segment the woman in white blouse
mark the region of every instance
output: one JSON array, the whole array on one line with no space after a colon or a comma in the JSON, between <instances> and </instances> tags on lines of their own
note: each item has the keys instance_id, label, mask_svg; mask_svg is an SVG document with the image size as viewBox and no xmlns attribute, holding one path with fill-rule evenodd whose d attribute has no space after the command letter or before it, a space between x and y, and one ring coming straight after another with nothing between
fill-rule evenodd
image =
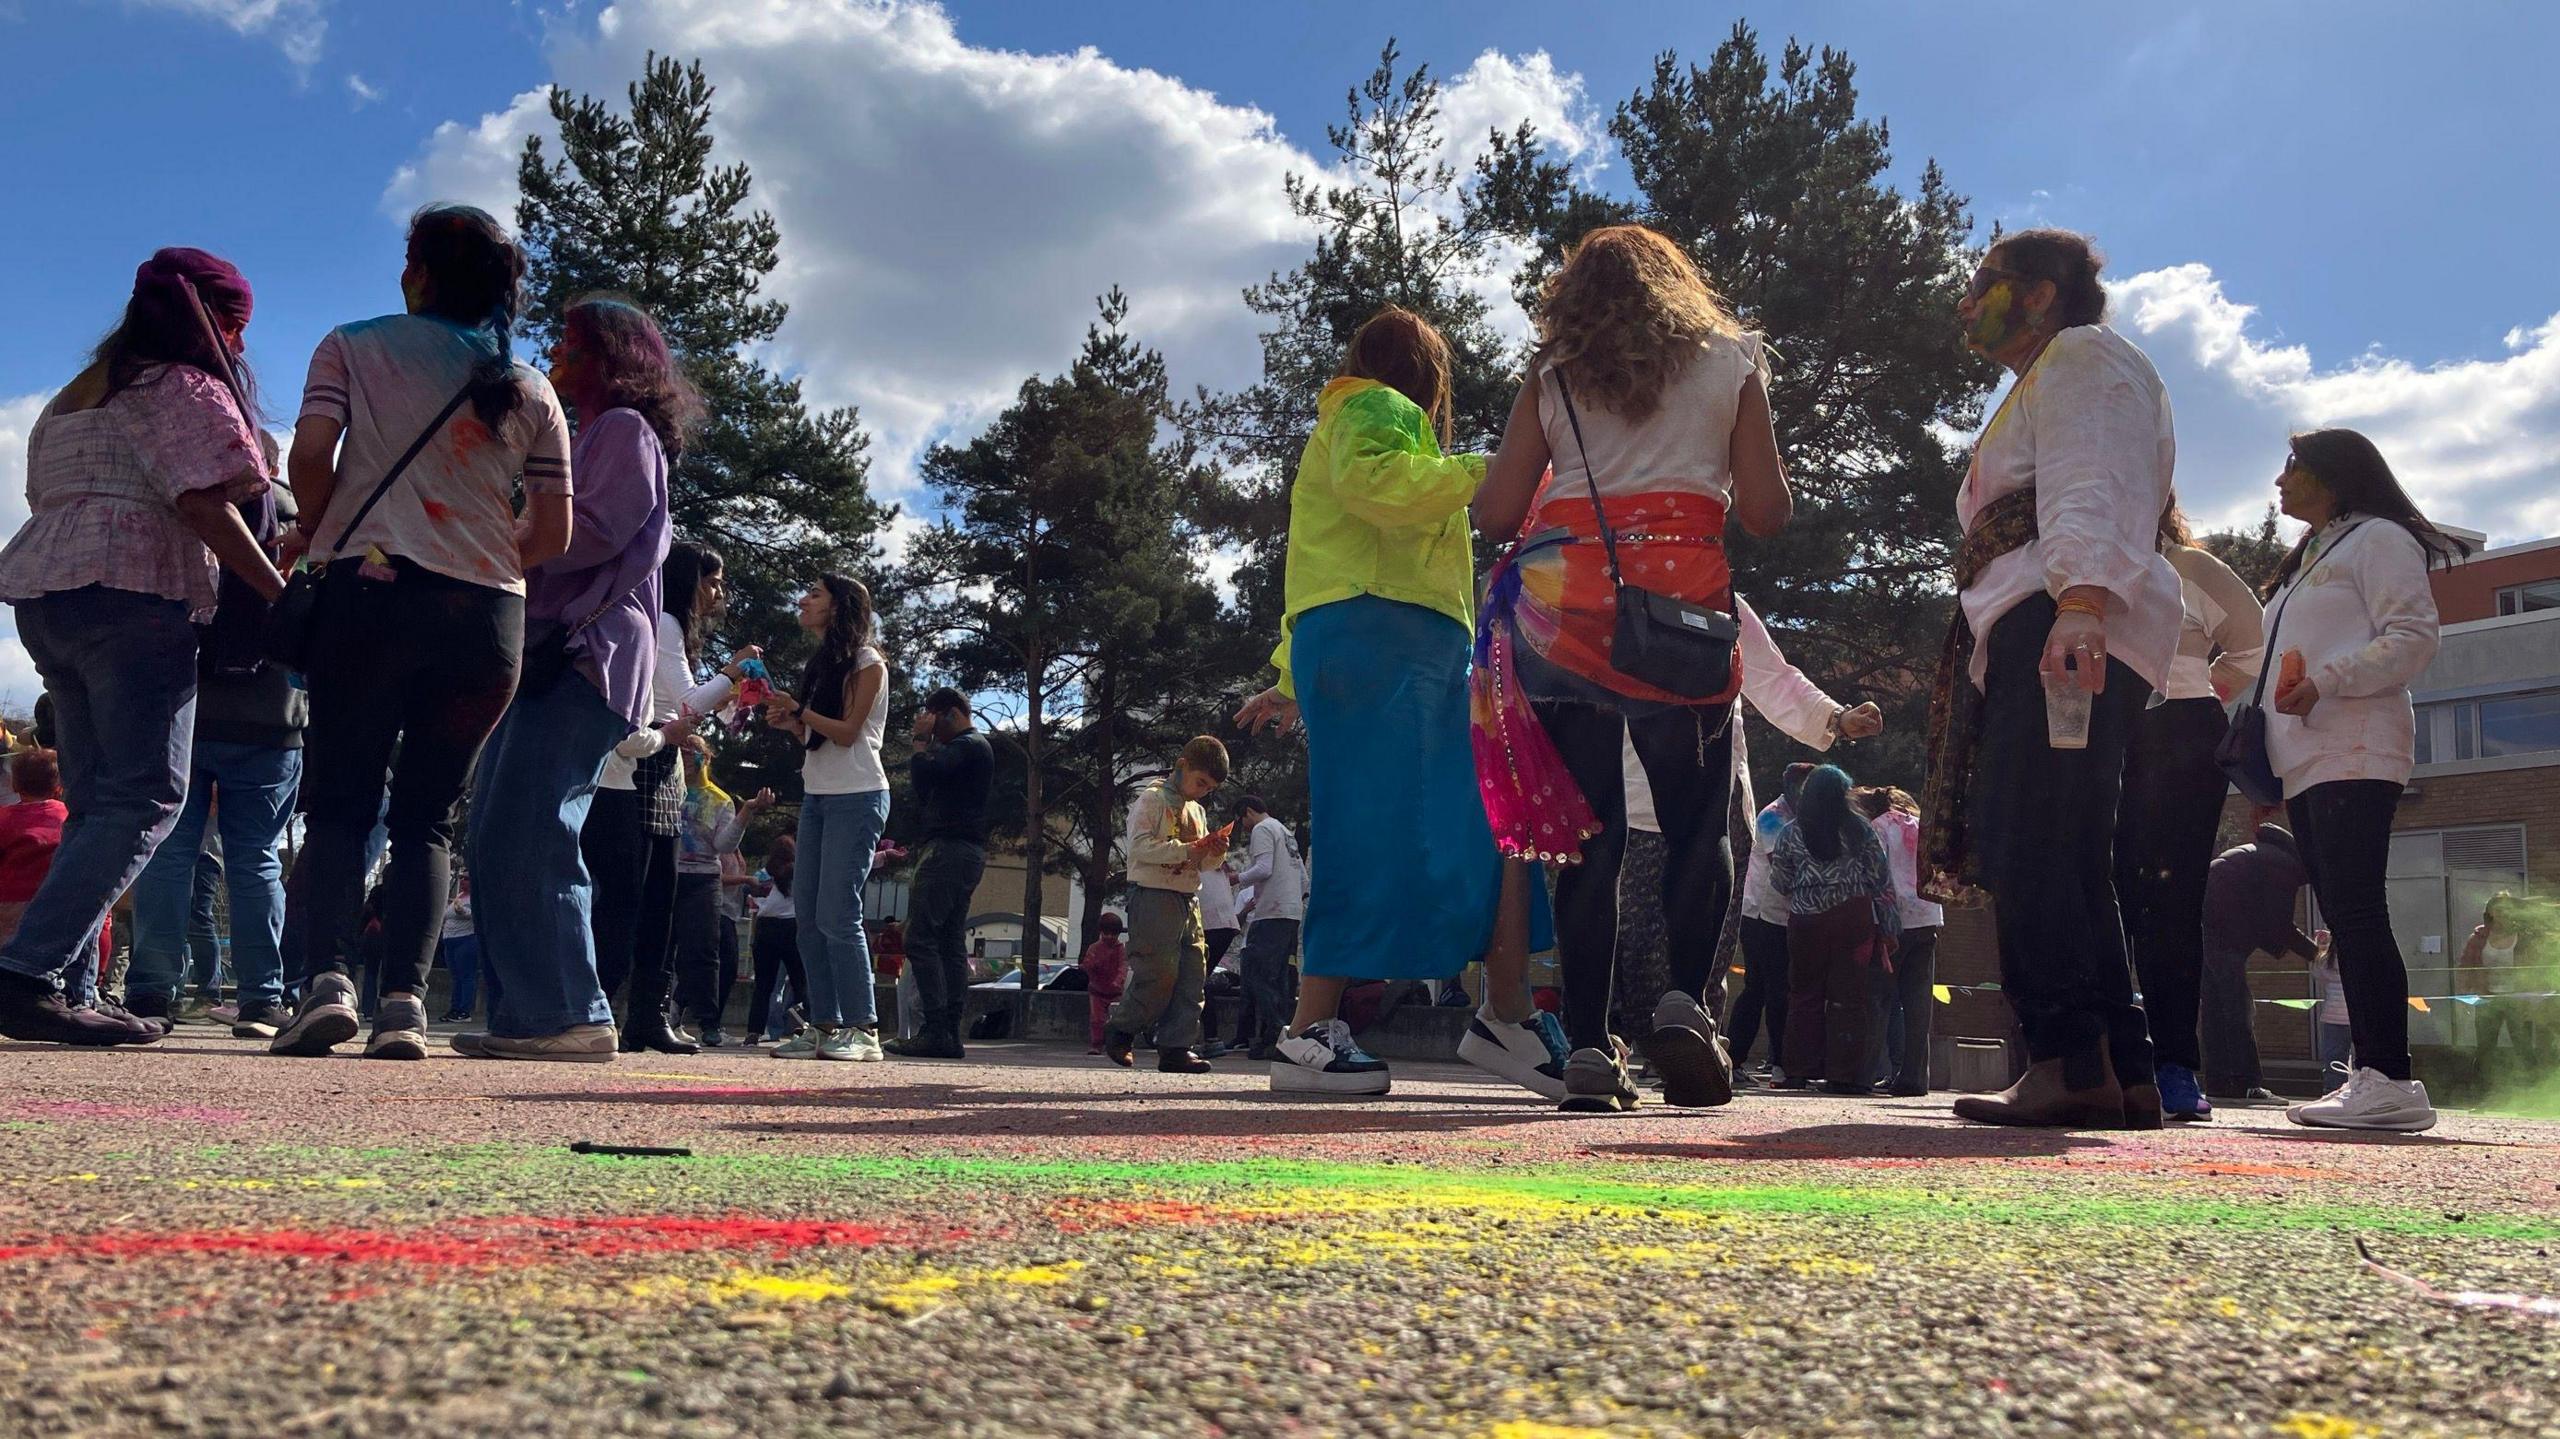
<instances>
[{"instance_id":1,"label":"woman in white blouse","mask_svg":"<svg viewBox=\"0 0 2560 1439\"><path fill-rule=\"evenodd\" d=\"M2262 643L2260 603L2247 584L2211 553L2195 545L2186 516L2174 501L2159 518L2160 549L2179 574L2183 620L2161 703L2136 718L2127 755L2115 841L2116 886L2149 1027L2165 1118L2200 1122L2212 1114L2198 1078L2202 1063L2198 1014L2202 978L2205 887L2229 785L2215 758L2228 723L2221 696L2241 692L2257 677Z\"/></svg>"},{"instance_id":2,"label":"woman in white blouse","mask_svg":"<svg viewBox=\"0 0 2560 1439\"><path fill-rule=\"evenodd\" d=\"M2294 1121L2313 1126L2414 1131L2436 1122L2424 1085L2412 1078L2407 1046L2407 974L2391 928L2385 879L2392 818L2414 765L2414 713L2409 687L2437 650L2439 623L2428 575L2431 565L2454 562L2464 550L2419 513L2370 439L2352 430L2330 429L2295 436L2278 482L2282 510L2311 527L2279 569L2268 600L2266 646L2277 669L2267 726L2268 759L2284 785L2287 810L2332 946L2349 1007L2354 1059L2348 1081L2321 1099L2291 1108Z\"/></svg>"},{"instance_id":3,"label":"woman in white blouse","mask_svg":"<svg viewBox=\"0 0 2560 1439\"><path fill-rule=\"evenodd\" d=\"M2182 618L2180 582L2157 542L2158 519L2170 500L2174 445L2169 399L2148 357L2106 324L2100 257L2084 235L2032 229L2006 237L1989 251L1957 308L1966 343L2019 377L1979 438L1957 505L1964 536L1955 567L1960 605L1933 704L1928 893L1939 900L1970 884L1989 891L1996 913L2002 986L2023 1029L2032 1064L2005 1094L1958 1100L1957 1114L1980 1122L2075 1127L2158 1127L2160 1111L2144 1017L2136 1001L2114 884L2114 829L2130 732L2153 691L2166 685ZM2047 708L2076 688L2089 705L2083 745L2053 744Z\"/></svg>"}]
</instances>

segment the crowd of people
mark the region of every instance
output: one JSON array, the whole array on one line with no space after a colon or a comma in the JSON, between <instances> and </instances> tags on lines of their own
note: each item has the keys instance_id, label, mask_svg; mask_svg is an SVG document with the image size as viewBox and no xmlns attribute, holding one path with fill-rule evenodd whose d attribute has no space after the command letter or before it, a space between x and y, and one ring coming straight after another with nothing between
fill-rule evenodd
<instances>
[{"instance_id":1,"label":"crowd of people","mask_svg":"<svg viewBox=\"0 0 2560 1439\"><path fill-rule=\"evenodd\" d=\"M2282 509L2308 528L2262 597L2192 538L2176 500L2170 398L2141 350L2108 325L2100 256L2085 236L2040 228L1998 238L1950 307L1960 342L2014 376L1977 440L1957 500L1956 610L1932 702L1926 800L1807 762L1755 813L1736 716L1744 700L1814 749L1878 732L1877 707L1837 703L1793 668L1733 584L1724 535L1783 531L1794 505L1772 411L1772 341L1745 328L1679 245L1639 225L1585 236L1543 286L1528 371L1492 454L1452 453L1451 348L1424 318L1391 306L1360 327L1326 387L1292 489L1277 684L1243 704L1238 726L1304 730L1312 845L1252 798L1220 805L1229 752L1203 734L1137 795L1122 835L1129 887L1081 965L1100 1054L1186 1074L1240 1050L1284 1093L1384 1094L1390 1070L1356 1035L1357 986L1476 976L1463 1057L1576 1112L1639 1105L1638 1057L1676 1107L1728 1102L1763 1031L1780 1087L1929 1093L1933 951L1945 904L1987 898L2027 1065L2008 1091L1955 1102L1979 1123L2140 1128L2208 1115L2233 963L2292 922L2293 890L2212 853L2232 774L2256 772L2286 813L2252 852L2293 856L2324 917L2348 1034L2342 1082L2291 1113L2304 1124L2414 1130L2435 1120L2407 1054L2406 981L2382 882L2391 813L2413 765L2410 686L2437 643L2427 569L2459 557L2359 433L2293 435L2276 481ZM545 372L513 356L525 258L489 215L439 204L412 219L398 312L337 327L317 347L281 467L243 356L252 287L218 256L171 248L143 264L121 321L39 419L28 447L29 519L0 556L0 587L46 686L59 750L18 759L19 804L0 815L0 1035L84 1045L147 1043L165 1033L183 982L199 859L218 834L232 920L237 1032L306 1058L356 1040L371 1059L423 1059L434 958L475 981L452 996L453 1052L478 1059L592 1062L719 1043L740 966L753 977L747 1036L783 1059L960 1058L969 987L968 904L985 871L993 752L957 691L929 695L909 737L918 842L900 948L915 1022L884 1038L865 893L889 818L888 655L866 586L848 575L809 575L797 613L812 658L784 688L754 645L710 653L727 594L721 556L673 531L669 478L704 410L652 316L622 296L585 295L561 309ZM801 745L796 824L751 876L740 851L775 794L730 797L711 776L705 729L763 724ZM97 986L102 929L131 889L134 962L120 1003ZM1212 977L1228 960L1244 1009L1232 1042L1203 1032ZM1533 987L1528 959L1552 934L1555 983ZM1726 1005L1727 933L1738 928L1743 985ZM297 812L305 834L289 878L278 846ZM360 993L349 939L374 956ZM1476 537L1500 548L1479 584ZM1659 973L1632 951L1658 932Z\"/></svg>"}]
</instances>

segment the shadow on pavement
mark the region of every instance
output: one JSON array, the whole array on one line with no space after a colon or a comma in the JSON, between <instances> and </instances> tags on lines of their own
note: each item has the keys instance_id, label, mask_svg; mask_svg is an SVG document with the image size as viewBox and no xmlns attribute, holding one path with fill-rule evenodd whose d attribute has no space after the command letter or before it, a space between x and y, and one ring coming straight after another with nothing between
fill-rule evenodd
<instances>
[{"instance_id":1,"label":"shadow on pavement","mask_svg":"<svg viewBox=\"0 0 2560 1439\"><path fill-rule=\"evenodd\" d=\"M1996 1159L2045 1157L2077 1151L2102 1150L2112 1145L2107 1135L2069 1131L1951 1124L1943 1127L1850 1123L1811 1126L1693 1143L1626 1143L1588 1146L1589 1154L1648 1159L1688 1159L1724 1162L1758 1160L1791 1161Z\"/></svg>"}]
</instances>

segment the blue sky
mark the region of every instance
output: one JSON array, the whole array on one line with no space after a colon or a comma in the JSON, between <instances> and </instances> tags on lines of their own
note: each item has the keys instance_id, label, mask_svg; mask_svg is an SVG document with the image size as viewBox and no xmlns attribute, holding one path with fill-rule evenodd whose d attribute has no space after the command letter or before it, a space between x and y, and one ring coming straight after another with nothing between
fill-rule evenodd
<instances>
[{"instance_id":1,"label":"blue sky","mask_svg":"<svg viewBox=\"0 0 2560 1439\"><path fill-rule=\"evenodd\" d=\"M329 326L395 305L400 211L447 194L500 205L544 83L617 91L646 48L705 57L723 90L721 132L784 223L786 268L775 286L796 308L775 355L826 401L860 403L879 437L881 488L905 494L918 446L978 425L1024 372L1063 365L1101 287L1123 282L1182 383L1233 384L1252 370L1252 325L1234 292L1304 250L1276 197L1279 174L1307 167L1388 32L1453 82L1452 114L1505 123L1528 114L1585 143L1579 157L1604 187L1626 184L1600 124L1666 48L1702 61L1744 12L1773 48L1791 34L1855 59L1866 113L1888 119L1904 173L1935 157L1983 221L2063 223L2094 232L2111 255L2120 320L2160 362L2180 412L2182 487L2210 519L2256 506L2288 425L2355 422L2377 434L2433 510L2507 539L2560 529L2560 272L2547 261L2560 205L2542 149L2559 129L2560 7L2516 4L1802 4L1751 8L1651 1L1236 5L946 2L940 9L831 0L630 0L618 7L455 0L429 7L328 0L0 0L0 159L19 180L19 222L0 231L10 321L0 375L0 519L15 520L23 426L114 316L136 262L160 243L202 244L239 260L261 290L251 347L274 409L288 413L309 349Z\"/></svg>"}]
</instances>

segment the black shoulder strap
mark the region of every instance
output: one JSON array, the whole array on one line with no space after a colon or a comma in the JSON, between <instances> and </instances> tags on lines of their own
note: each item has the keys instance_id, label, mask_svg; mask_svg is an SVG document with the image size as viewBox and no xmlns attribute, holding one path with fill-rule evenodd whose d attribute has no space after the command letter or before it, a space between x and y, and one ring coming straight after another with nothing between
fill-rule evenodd
<instances>
[{"instance_id":1,"label":"black shoulder strap","mask_svg":"<svg viewBox=\"0 0 2560 1439\"><path fill-rule=\"evenodd\" d=\"M341 529L336 540L330 546L327 558L335 559L351 535L415 458L470 396L475 380L466 381L428 425L422 429L406 450L388 470L364 503Z\"/></svg>"},{"instance_id":2,"label":"black shoulder strap","mask_svg":"<svg viewBox=\"0 0 2560 1439\"><path fill-rule=\"evenodd\" d=\"M1609 523L1589 458L1568 384L1562 366L1553 366L1550 371L1554 376L1577 447L1578 456L1583 464L1613 588L1623 585L1612 529Z\"/></svg>"},{"instance_id":3,"label":"black shoulder strap","mask_svg":"<svg viewBox=\"0 0 2560 1439\"><path fill-rule=\"evenodd\" d=\"M2283 600L2279 602L2269 619L2265 645L2261 652L2261 667L2251 702L2254 707L2263 704L2268 675L2277 658L2276 641L2284 611L2310 572L2320 562L2335 554L2347 539L2366 522L2360 519L2344 531L2327 547L2311 554L2287 587Z\"/></svg>"}]
</instances>

